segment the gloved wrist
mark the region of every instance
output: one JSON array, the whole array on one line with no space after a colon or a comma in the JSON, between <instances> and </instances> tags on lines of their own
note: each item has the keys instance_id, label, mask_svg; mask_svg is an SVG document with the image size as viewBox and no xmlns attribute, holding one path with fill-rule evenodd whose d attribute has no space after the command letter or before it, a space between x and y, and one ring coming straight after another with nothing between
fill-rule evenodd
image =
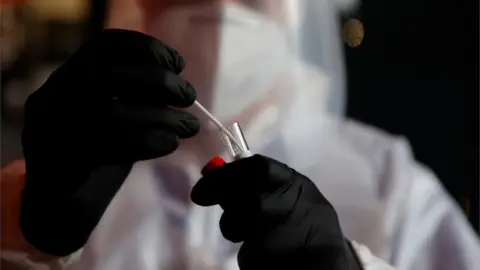
<instances>
[{"instance_id":1,"label":"gloved wrist","mask_svg":"<svg viewBox=\"0 0 480 270\"><path fill-rule=\"evenodd\" d=\"M27 174L27 185L23 193L20 225L26 240L37 249L49 254L63 257L76 251L84 245L106 209L130 172L132 164L120 164L118 165L102 166L94 169L78 168L71 167L71 171L67 172L64 167L55 174L47 173L55 170L37 171L33 170ZM70 182L75 183L75 188L71 185L62 185L62 182ZM40 182L40 186L35 184Z\"/></svg>"}]
</instances>

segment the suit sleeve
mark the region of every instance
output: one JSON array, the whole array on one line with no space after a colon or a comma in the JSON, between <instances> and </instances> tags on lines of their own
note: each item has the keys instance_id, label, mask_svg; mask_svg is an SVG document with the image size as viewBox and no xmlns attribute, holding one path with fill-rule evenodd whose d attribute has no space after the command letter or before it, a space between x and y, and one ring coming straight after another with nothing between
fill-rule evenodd
<instances>
[{"instance_id":1,"label":"suit sleeve","mask_svg":"<svg viewBox=\"0 0 480 270\"><path fill-rule=\"evenodd\" d=\"M451 269L464 270L475 270L480 264L480 241L460 208L444 189L435 175L427 168L417 163L412 164L413 179L411 189L407 202L408 210L404 218L401 235L401 239L396 258L400 269L445 270Z\"/></svg>"}]
</instances>

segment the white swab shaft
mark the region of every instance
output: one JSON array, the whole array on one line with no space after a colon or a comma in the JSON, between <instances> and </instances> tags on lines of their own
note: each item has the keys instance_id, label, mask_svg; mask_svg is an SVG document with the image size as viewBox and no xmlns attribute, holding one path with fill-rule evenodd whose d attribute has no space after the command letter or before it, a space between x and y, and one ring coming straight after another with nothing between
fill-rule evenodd
<instances>
[{"instance_id":1,"label":"white swab shaft","mask_svg":"<svg viewBox=\"0 0 480 270\"><path fill-rule=\"evenodd\" d=\"M197 101L195 101L193 105L195 106L205 114L212 123L216 126L231 140L235 143L237 147L243 151L244 150L243 148L236 138L232 135L230 131L223 126L212 114Z\"/></svg>"}]
</instances>

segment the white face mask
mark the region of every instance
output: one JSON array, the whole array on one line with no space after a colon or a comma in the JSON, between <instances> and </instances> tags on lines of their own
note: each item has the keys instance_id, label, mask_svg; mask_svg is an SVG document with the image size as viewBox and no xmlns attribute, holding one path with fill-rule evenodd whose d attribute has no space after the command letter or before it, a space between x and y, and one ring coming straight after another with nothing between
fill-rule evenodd
<instances>
[{"instance_id":1,"label":"white face mask","mask_svg":"<svg viewBox=\"0 0 480 270\"><path fill-rule=\"evenodd\" d=\"M223 4L184 5L171 8L162 14L149 31L170 46L177 49L185 58L186 68L182 75L196 87L199 101L208 107L211 112L222 121L227 121L244 110L254 102L259 100L285 76L292 60L288 45L287 28L273 21L266 18L261 14L236 4L227 3Z\"/></svg>"}]
</instances>

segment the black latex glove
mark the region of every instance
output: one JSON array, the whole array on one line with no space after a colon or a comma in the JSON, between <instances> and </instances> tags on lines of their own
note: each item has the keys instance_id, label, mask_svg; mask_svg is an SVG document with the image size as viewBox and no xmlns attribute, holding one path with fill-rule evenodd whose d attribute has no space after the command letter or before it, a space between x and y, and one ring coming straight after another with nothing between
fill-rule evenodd
<instances>
[{"instance_id":1,"label":"black latex glove","mask_svg":"<svg viewBox=\"0 0 480 270\"><path fill-rule=\"evenodd\" d=\"M192 115L171 107L188 107L194 102L196 95L194 88L178 75L184 68L183 58L173 49L169 48L158 40L137 32L122 30L106 30L81 48L70 60L53 73L42 87L28 98L25 107L25 122L22 139L27 169L27 176L22 205L21 227L27 240L41 251L55 255L66 255L82 247L99 221L106 208L128 175L134 162L164 156L174 151L182 138L188 138L199 132L199 120Z\"/></svg>"},{"instance_id":2,"label":"black latex glove","mask_svg":"<svg viewBox=\"0 0 480 270\"><path fill-rule=\"evenodd\" d=\"M311 180L282 163L260 155L255 156L230 163L206 173L193 188L191 195L193 202L202 206L210 206L218 204L225 210L220 221L220 228L223 235L226 239L236 243L244 241L238 255L238 262L241 270L259 269L334 270L361 269L356 256L349 243L343 236L336 213L333 207L319 191Z\"/></svg>"}]
</instances>

